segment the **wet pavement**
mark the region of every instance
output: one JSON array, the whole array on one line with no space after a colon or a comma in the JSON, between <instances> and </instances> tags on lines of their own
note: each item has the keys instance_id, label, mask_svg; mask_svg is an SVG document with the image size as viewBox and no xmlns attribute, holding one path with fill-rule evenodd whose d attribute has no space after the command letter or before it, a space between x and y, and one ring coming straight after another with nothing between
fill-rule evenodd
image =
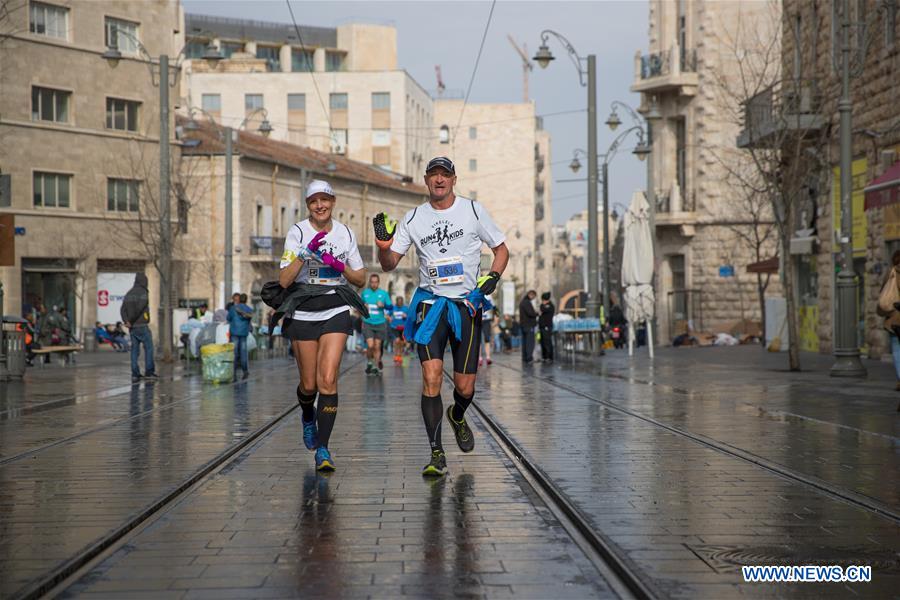
<instances>
[{"instance_id":1,"label":"wet pavement","mask_svg":"<svg viewBox=\"0 0 900 600\"><path fill-rule=\"evenodd\" d=\"M793 376L749 368L745 348L721 357L723 365L709 365L701 353L632 365L622 352L594 362L586 359L525 367L513 357L501 357L482 379L481 404L527 452L602 534L632 560L642 575L662 595L674 597L792 596L839 597L855 594L871 597L895 597L900 586L900 498L900 425L894 405L871 395L848 392L848 384L826 386L811 374L798 381ZM873 566L873 582L866 584L742 584L739 565L860 564Z\"/></svg>"},{"instance_id":2,"label":"wet pavement","mask_svg":"<svg viewBox=\"0 0 900 600\"><path fill-rule=\"evenodd\" d=\"M751 347L662 350L655 361L614 352L599 361L580 358L522 368L517 356L503 356L480 372L476 401L516 442L590 525L658 596L675 598L786 597L898 597L900 570L900 423L891 373L875 364L867 382L828 379L824 359L811 358L809 373L785 373L781 363ZM340 410L331 445L340 470L328 477L315 474L312 455L302 447L296 411L240 452L239 457L189 491L68 588L66 597L481 597L586 598L615 596L591 557L585 555L474 414L469 418L477 434L476 452L462 456L445 426L444 438L451 475L429 483L419 473L429 454L419 411L419 371L415 362L405 369L388 365L383 378L364 377L358 355L346 356ZM204 386L192 373L175 370L157 384L130 385L128 371L109 358L91 364L88 354L77 369L44 369L19 388L6 387L0 403L0 597L12 596L175 489L215 457L295 405L296 367L284 359L255 363L251 381L238 385ZM873 581L865 584L744 584L739 565L872 565Z\"/></svg>"}]
</instances>

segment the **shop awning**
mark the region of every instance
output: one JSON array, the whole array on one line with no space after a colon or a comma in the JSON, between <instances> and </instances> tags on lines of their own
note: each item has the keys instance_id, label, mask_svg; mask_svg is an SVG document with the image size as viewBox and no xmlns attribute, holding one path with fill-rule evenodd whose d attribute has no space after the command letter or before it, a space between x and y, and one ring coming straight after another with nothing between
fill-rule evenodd
<instances>
[{"instance_id":1,"label":"shop awning","mask_svg":"<svg viewBox=\"0 0 900 600\"><path fill-rule=\"evenodd\" d=\"M773 274L777 274L779 270L779 260L777 256L747 265L747 273Z\"/></svg>"},{"instance_id":2,"label":"shop awning","mask_svg":"<svg viewBox=\"0 0 900 600\"><path fill-rule=\"evenodd\" d=\"M880 176L871 181L869 185L864 189L865 197L865 210L879 208L893 204L900 203L900 160L889 168Z\"/></svg>"}]
</instances>

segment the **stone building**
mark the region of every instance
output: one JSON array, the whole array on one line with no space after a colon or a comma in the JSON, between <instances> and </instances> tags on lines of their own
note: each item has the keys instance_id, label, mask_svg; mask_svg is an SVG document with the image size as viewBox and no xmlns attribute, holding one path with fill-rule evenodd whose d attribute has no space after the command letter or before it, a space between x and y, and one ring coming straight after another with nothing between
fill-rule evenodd
<instances>
[{"instance_id":1,"label":"stone building","mask_svg":"<svg viewBox=\"0 0 900 600\"><path fill-rule=\"evenodd\" d=\"M301 26L299 39L293 25L188 14L185 18L191 60L184 71L185 109L201 108L222 124L237 127L248 115L259 122L263 110L273 127L272 138L340 155L414 177L420 177L435 137L432 102L428 93L404 70L397 66L396 31L394 27L368 24L348 24L333 28ZM227 57L212 70L204 60L197 60L211 41Z\"/></svg>"},{"instance_id":2,"label":"stone building","mask_svg":"<svg viewBox=\"0 0 900 600\"><path fill-rule=\"evenodd\" d=\"M765 29L779 23L775 2L717 2L709 0L680 0L672 2L651 1L649 19L649 52L635 57L635 78L630 90L641 93L641 112L647 115L654 103L661 117L650 122L652 150L649 160L656 201L657 289L658 338L662 344L687 328L714 331L742 318L760 319L755 276L746 273L746 266L757 260L750 248L740 242L734 228L748 227L755 220L741 205L729 180L729 170L735 167L735 142L740 130L740 115L723 104L720 90L740 75L736 67L745 45L755 41L732 36L735 24L764 36ZM766 252L774 253L774 240Z\"/></svg>"},{"instance_id":3,"label":"stone building","mask_svg":"<svg viewBox=\"0 0 900 600\"><path fill-rule=\"evenodd\" d=\"M277 279L285 237L293 224L306 218L305 189L311 179L325 179L333 185L337 200L333 217L355 231L367 270L382 274L381 286L393 296L402 295L408 300L418 283L418 268L414 256L406 257L397 270L383 275L377 261L371 220L382 210L398 217L427 199L427 189L365 163L241 131L233 143L232 173L233 249L233 290L247 292L262 314L263 307L257 295L265 282ZM182 306L206 302L211 306L222 307L227 300L223 295L225 188L226 159L224 140L219 129L202 121L196 130L185 126L184 171L191 173L190 186L184 191L191 205L184 248L185 261ZM179 118L182 125L187 125L187 119Z\"/></svg>"},{"instance_id":4,"label":"stone building","mask_svg":"<svg viewBox=\"0 0 900 600\"><path fill-rule=\"evenodd\" d=\"M0 44L0 213L14 217L16 230L13 266L0 267L6 294L4 312L15 315L34 310L40 305L66 307L77 329L90 329L108 296L98 297L98 283L106 278L134 280L134 272L145 272L150 279L151 315L155 325L159 297L157 273L152 263L151 241L140 235L141 224L157 214L160 104L158 55L177 56L182 45L180 3L170 1L42 2L21 0L10 2L1 18L5 35ZM113 65L103 58L103 53L115 42L124 57ZM177 163L178 150L171 127L173 163ZM176 80L170 94L173 106L180 93ZM141 53L138 43L154 58L151 65Z\"/></svg>"},{"instance_id":5,"label":"stone building","mask_svg":"<svg viewBox=\"0 0 900 600\"><path fill-rule=\"evenodd\" d=\"M840 72L833 67L833 53L839 49L832 37L832 7L809 0L786 0L782 16L782 91L765 91L751 100L751 106L761 106L775 116L789 112L792 119L784 119L798 136L805 135L812 152L804 153L809 182L794 209L796 230L791 239L791 259L796 266L801 349L829 353L833 351L836 309L833 299L840 258L840 209L839 124ZM900 248L900 125L897 108L900 96L900 9L896 2L864 3L867 14L855 13L860 5L852 2L852 21L867 21L864 34L867 51L860 62L855 57L850 89L852 105L852 267L860 282L857 321L862 352L874 358L890 355L889 339L875 310L880 289L891 266L891 254ZM860 40L855 32L851 41L855 48ZM752 131L759 124L749 123L746 129Z\"/></svg>"},{"instance_id":6,"label":"stone building","mask_svg":"<svg viewBox=\"0 0 900 600\"><path fill-rule=\"evenodd\" d=\"M468 103L463 110L463 100L446 99L435 101L435 123L440 129L440 141L435 150L435 154L445 154L454 160L458 179L456 189L459 194L482 202L488 209L501 230L505 232L511 257L504 279L516 282L516 296L521 296L527 289L550 290L552 272L550 135L541 128L540 118L535 117L534 103L486 104Z\"/></svg>"}]
</instances>

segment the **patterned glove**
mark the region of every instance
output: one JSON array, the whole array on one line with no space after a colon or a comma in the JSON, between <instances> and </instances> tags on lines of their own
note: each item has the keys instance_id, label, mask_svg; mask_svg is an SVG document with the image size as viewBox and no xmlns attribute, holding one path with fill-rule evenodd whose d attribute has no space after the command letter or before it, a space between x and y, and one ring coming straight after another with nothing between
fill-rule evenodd
<instances>
[{"instance_id":1,"label":"patterned glove","mask_svg":"<svg viewBox=\"0 0 900 600\"><path fill-rule=\"evenodd\" d=\"M386 250L390 248L396 228L397 221L390 219L386 213L382 212L377 215L373 218L373 223L376 239L375 241L379 248Z\"/></svg>"},{"instance_id":2,"label":"patterned glove","mask_svg":"<svg viewBox=\"0 0 900 600\"><path fill-rule=\"evenodd\" d=\"M500 274L495 271L491 271L490 273L478 278L476 287L479 288L483 295L488 296L494 292L500 279Z\"/></svg>"},{"instance_id":3,"label":"patterned glove","mask_svg":"<svg viewBox=\"0 0 900 600\"><path fill-rule=\"evenodd\" d=\"M324 231L319 231L314 237L307 245L307 249L313 253L318 253L319 248L322 244L324 238L328 233Z\"/></svg>"},{"instance_id":4,"label":"patterned glove","mask_svg":"<svg viewBox=\"0 0 900 600\"><path fill-rule=\"evenodd\" d=\"M325 252L320 256L321 261L326 265L336 270L337 272L342 273L345 271L346 267L344 263L329 253Z\"/></svg>"}]
</instances>

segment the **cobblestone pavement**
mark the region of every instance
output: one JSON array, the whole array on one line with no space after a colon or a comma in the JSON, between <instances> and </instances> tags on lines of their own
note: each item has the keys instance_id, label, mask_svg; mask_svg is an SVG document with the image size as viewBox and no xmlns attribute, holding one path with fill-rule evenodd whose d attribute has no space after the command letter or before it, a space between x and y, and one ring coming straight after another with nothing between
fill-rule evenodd
<instances>
[{"instance_id":1,"label":"cobblestone pavement","mask_svg":"<svg viewBox=\"0 0 900 600\"><path fill-rule=\"evenodd\" d=\"M249 449L236 461L138 535L67 591L65 595L92 598L272 598L276 597L331 598L399 597L576 598L612 597L611 589L474 418L478 443L474 454L462 456L448 431L443 432L451 475L438 481L423 479L420 473L429 453L419 407L420 378L416 364L406 369L389 367L382 378L367 378L358 367L340 379L340 411L330 446L339 467L335 474L316 475L312 454L302 446L296 414ZM280 382L285 390L292 389L294 380Z\"/></svg>"},{"instance_id":2,"label":"cobblestone pavement","mask_svg":"<svg viewBox=\"0 0 900 600\"><path fill-rule=\"evenodd\" d=\"M838 391L831 395L819 386L793 382L788 374L748 378L748 367L737 367L731 379L727 368L680 364L685 358L657 360L649 379L638 367L631 372L621 356L599 361L581 360L522 368L518 358L502 357L481 377L482 389L477 401L506 429L601 532L633 561L658 590L671 597L796 596L840 596L895 597L900 586L900 529L896 521L755 465L754 461L812 476L839 491L849 491L897 515L900 511L900 464L895 407L875 398ZM752 585L740 583L740 564L872 564L874 582L867 584ZM716 443L745 459L679 434L679 430ZM677 386L658 373L680 380Z\"/></svg>"}]
</instances>

